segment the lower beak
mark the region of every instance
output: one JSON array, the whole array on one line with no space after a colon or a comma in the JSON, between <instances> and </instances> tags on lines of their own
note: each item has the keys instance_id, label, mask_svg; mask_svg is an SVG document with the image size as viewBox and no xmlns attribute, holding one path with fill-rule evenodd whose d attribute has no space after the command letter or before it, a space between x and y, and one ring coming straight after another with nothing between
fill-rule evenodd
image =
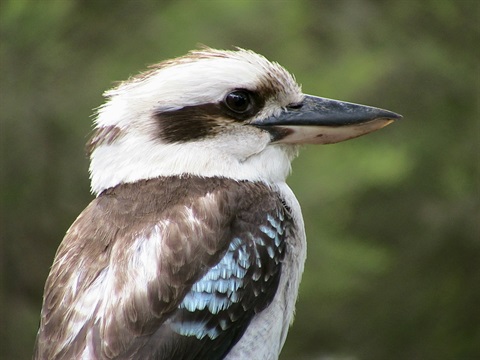
<instances>
[{"instance_id":1,"label":"lower beak","mask_svg":"<svg viewBox=\"0 0 480 360\"><path fill-rule=\"evenodd\" d=\"M288 106L279 114L263 119L254 120L251 124L271 132L272 142L298 144L331 144L364 135L379 129L402 117L402 116L390 111L362 105L306 95L301 103Z\"/></svg>"}]
</instances>

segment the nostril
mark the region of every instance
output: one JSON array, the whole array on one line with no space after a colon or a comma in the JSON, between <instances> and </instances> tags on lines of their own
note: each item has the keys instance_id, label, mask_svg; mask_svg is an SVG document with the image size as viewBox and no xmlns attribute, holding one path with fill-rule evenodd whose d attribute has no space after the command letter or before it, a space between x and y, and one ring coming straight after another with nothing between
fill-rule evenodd
<instances>
[{"instance_id":1,"label":"nostril","mask_svg":"<svg viewBox=\"0 0 480 360\"><path fill-rule=\"evenodd\" d=\"M290 104L285 107L289 110L297 110L301 108L302 108L303 104L304 103L292 103L294 104Z\"/></svg>"}]
</instances>

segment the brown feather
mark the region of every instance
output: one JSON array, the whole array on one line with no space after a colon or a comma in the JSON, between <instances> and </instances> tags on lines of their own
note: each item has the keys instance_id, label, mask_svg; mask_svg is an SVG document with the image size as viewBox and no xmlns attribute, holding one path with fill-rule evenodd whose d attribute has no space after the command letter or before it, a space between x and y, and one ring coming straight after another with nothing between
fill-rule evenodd
<instances>
[{"instance_id":1,"label":"brown feather","mask_svg":"<svg viewBox=\"0 0 480 360\"><path fill-rule=\"evenodd\" d=\"M79 357L87 345L97 358L114 358L126 351L133 353L131 346L139 346L137 339L154 333L177 307L193 284L223 257L232 238L232 233L240 222L258 223L259 215L283 207L281 200L268 186L262 183L238 182L232 179L185 176L181 177L165 177L121 185L104 191L80 215L68 231L58 250L49 276L46 282L40 329L37 339L35 359L63 359ZM139 282L145 274L154 272L147 283ZM144 246L153 251L145 253ZM157 240L160 246L152 247ZM152 257L146 260L144 254Z\"/></svg>"}]
</instances>

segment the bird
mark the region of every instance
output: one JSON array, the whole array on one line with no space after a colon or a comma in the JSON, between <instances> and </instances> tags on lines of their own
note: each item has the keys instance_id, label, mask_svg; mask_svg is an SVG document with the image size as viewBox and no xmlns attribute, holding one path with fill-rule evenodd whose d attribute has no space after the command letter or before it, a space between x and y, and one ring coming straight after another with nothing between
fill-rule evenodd
<instances>
[{"instance_id":1,"label":"bird","mask_svg":"<svg viewBox=\"0 0 480 360\"><path fill-rule=\"evenodd\" d=\"M252 51L239 48L224 50L202 47L179 57L161 62L105 92L106 102L97 110L92 135L86 146L90 159L91 190L95 197L69 228L57 251L45 285L39 326L33 359L267 359L278 359L294 316L294 310L306 256L306 238L300 205L286 182L294 158L303 144L330 144L361 136L390 124L402 116L388 110L304 94L293 75L280 65Z\"/></svg>"}]
</instances>

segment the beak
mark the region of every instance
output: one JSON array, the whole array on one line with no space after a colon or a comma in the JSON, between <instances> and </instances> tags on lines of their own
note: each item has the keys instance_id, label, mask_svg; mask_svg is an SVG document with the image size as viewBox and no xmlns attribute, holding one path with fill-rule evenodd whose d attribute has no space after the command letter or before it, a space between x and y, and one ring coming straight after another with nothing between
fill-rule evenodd
<instances>
[{"instance_id":1,"label":"beak","mask_svg":"<svg viewBox=\"0 0 480 360\"><path fill-rule=\"evenodd\" d=\"M390 111L362 105L306 95L301 103L288 106L279 114L263 119L254 120L251 124L271 132L272 142L296 144L331 144L357 137L378 130L394 121L402 118L402 116Z\"/></svg>"}]
</instances>

